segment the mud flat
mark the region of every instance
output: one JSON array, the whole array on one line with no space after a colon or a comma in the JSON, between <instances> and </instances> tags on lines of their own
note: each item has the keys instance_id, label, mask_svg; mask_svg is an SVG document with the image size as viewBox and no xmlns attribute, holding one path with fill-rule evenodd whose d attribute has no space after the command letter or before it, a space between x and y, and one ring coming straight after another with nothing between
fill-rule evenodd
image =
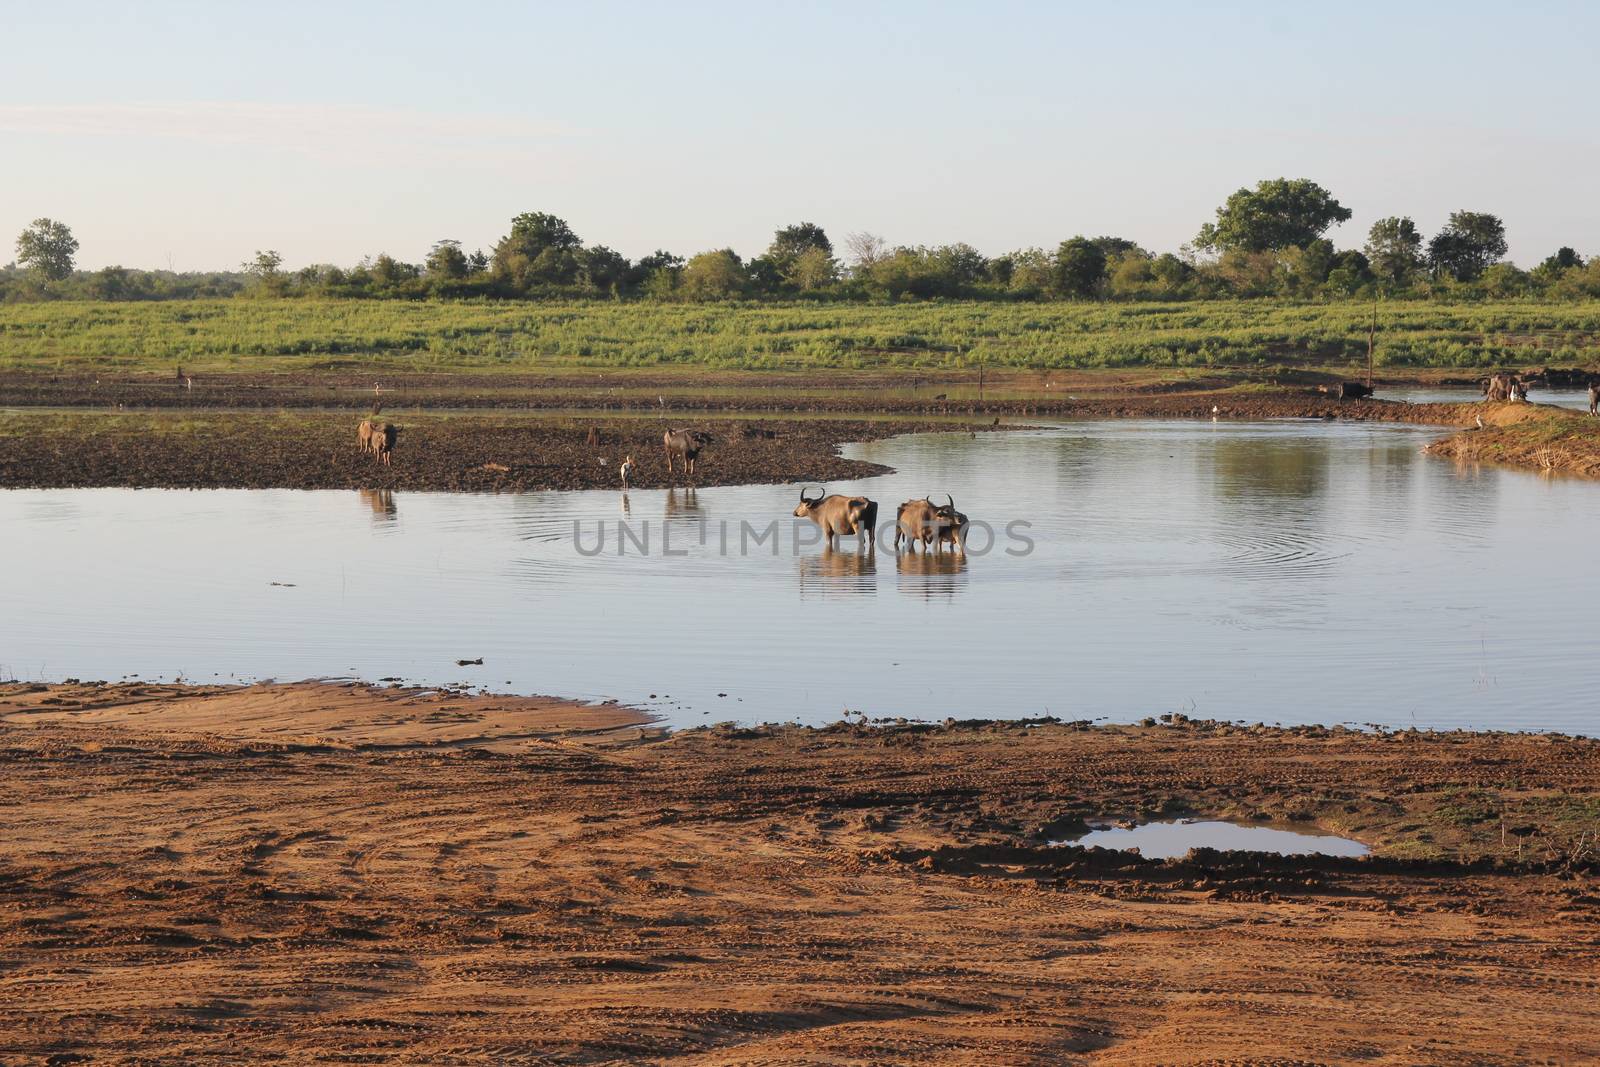
<instances>
[{"instance_id":1,"label":"mud flat","mask_svg":"<svg viewBox=\"0 0 1600 1067\"><path fill-rule=\"evenodd\" d=\"M357 448L358 418L299 412L252 414L201 412L175 419L169 412L44 414L24 411L0 416L0 488L263 488L503 492L618 488L620 464L630 453L635 460L633 488L846 480L884 473L887 468L838 456L838 445L899 434L973 426L927 420L744 421L723 418L550 420L512 415L493 417L404 413L382 416L401 428L390 466L383 466ZM669 476L661 436L666 426L688 425L708 431L716 438L700 458L695 476Z\"/></svg>"},{"instance_id":2,"label":"mud flat","mask_svg":"<svg viewBox=\"0 0 1600 1067\"><path fill-rule=\"evenodd\" d=\"M1567 736L1248 728L1175 720L1125 728L1054 722L841 725L823 729L714 727L665 736L634 710L540 699L325 684L218 687L11 684L0 699L0 1062L507 1062L1574 1063L1600 1059L1600 742ZM1363 860L1200 853L1165 862L1049 844L1091 820L1180 816L1308 823L1373 847Z\"/></svg>"},{"instance_id":3,"label":"mud flat","mask_svg":"<svg viewBox=\"0 0 1600 1067\"><path fill-rule=\"evenodd\" d=\"M1291 396L1205 394L1068 401L1058 404L920 405L920 413L889 411L870 418L858 403L853 417L829 411L731 416L722 407L713 412L660 412L622 417L596 413L582 417L533 412L447 413L428 409L388 411L380 417L401 427L390 467L359 451L355 432L361 413L297 410L276 411L37 409L23 408L0 412L0 488L227 488L382 489L416 491L514 491L616 488L623 456L635 458L635 488L836 481L886 473L885 467L840 457L839 445L908 433L1002 429L1039 415L1081 418L1210 418L1213 407L1226 419L1315 418L1467 425L1473 417L1462 405L1340 401ZM665 428L688 425L713 434L693 479L669 477L661 441Z\"/></svg>"}]
</instances>

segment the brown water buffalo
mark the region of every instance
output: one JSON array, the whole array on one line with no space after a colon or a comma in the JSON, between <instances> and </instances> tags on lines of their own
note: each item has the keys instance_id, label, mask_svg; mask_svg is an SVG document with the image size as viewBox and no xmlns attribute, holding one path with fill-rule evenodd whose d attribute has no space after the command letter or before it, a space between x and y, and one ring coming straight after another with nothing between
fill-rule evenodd
<instances>
[{"instance_id":1,"label":"brown water buffalo","mask_svg":"<svg viewBox=\"0 0 1600 1067\"><path fill-rule=\"evenodd\" d=\"M670 477L674 470L673 460L675 455L683 460L685 474L694 475L697 458L703 448L714 440L710 434L690 429L668 429L663 436L663 443L668 465Z\"/></svg>"},{"instance_id":2,"label":"brown water buffalo","mask_svg":"<svg viewBox=\"0 0 1600 1067\"><path fill-rule=\"evenodd\" d=\"M1486 400L1496 402L1506 401L1512 399L1515 389L1519 382L1516 376L1506 373L1498 373L1488 377L1483 386L1483 393ZM1525 398L1525 388L1523 394Z\"/></svg>"},{"instance_id":3,"label":"brown water buffalo","mask_svg":"<svg viewBox=\"0 0 1600 1067\"><path fill-rule=\"evenodd\" d=\"M929 498L904 502L897 510L895 548L898 552L904 539L912 551L920 541L926 552L953 541L961 549L961 533L952 531L951 527L964 527L967 518L954 510L953 499L947 494L947 505L934 505Z\"/></svg>"},{"instance_id":4,"label":"brown water buffalo","mask_svg":"<svg viewBox=\"0 0 1600 1067\"><path fill-rule=\"evenodd\" d=\"M800 502L793 512L794 517L810 519L823 530L825 544L830 548L834 547L838 536L858 535L858 547L871 544L875 547L875 529L877 517L877 502L861 496L823 495L808 499L804 487L800 495Z\"/></svg>"},{"instance_id":5,"label":"brown water buffalo","mask_svg":"<svg viewBox=\"0 0 1600 1067\"><path fill-rule=\"evenodd\" d=\"M371 449L385 467L391 465L392 452L397 439L398 427L388 422L372 426L371 439Z\"/></svg>"}]
</instances>

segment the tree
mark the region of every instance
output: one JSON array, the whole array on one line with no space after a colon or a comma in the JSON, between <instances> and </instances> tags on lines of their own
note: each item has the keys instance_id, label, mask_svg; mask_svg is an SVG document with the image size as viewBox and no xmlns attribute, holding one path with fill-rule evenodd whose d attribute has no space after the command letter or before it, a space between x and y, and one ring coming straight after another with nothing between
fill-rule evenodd
<instances>
[{"instance_id":1,"label":"tree","mask_svg":"<svg viewBox=\"0 0 1600 1067\"><path fill-rule=\"evenodd\" d=\"M629 275L631 265L625 257L606 246L597 245L583 250L579 256L580 262L579 280L597 292L615 295L619 294Z\"/></svg>"},{"instance_id":2,"label":"tree","mask_svg":"<svg viewBox=\"0 0 1600 1067\"><path fill-rule=\"evenodd\" d=\"M1379 220L1370 228L1365 250L1372 270L1378 277L1391 284L1401 284L1422 265L1422 238L1410 217L1388 217Z\"/></svg>"},{"instance_id":3,"label":"tree","mask_svg":"<svg viewBox=\"0 0 1600 1067\"><path fill-rule=\"evenodd\" d=\"M740 257L729 248L701 253L689 259L681 275L681 289L690 299L703 300L726 299L741 294L747 278Z\"/></svg>"},{"instance_id":4,"label":"tree","mask_svg":"<svg viewBox=\"0 0 1600 1067\"><path fill-rule=\"evenodd\" d=\"M1151 271L1154 282L1164 291L1164 295L1169 297L1178 295L1192 273L1192 267L1177 256L1171 253L1165 253L1154 260Z\"/></svg>"},{"instance_id":5,"label":"tree","mask_svg":"<svg viewBox=\"0 0 1600 1067\"><path fill-rule=\"evenodd\" d=\"M1351 219L1352 212L1337 202L1328 191L1309 179L1278 179L1260 181L1255 190L1239 189L1217 211L1217 221L1203 226L1194 244L1204 250L1255 252L1305 246L1323 235L1331 225Z\"/></svg>"},{"instance_id":6,"label":"tree","mask_svg":"<svg viewBox=\"0 0 1600 1067\"><path fill-rule=\"evenodd\" d=\"M1128 239L1104 235L1093 239L1092 243L1099 247L1106 256L1108 260L1133 254L1145 259L1151 258L1150 253L1133 241Z\"/></svg>"},{"instance_id":7,"label":"tree","mask_svg":"<svg viewBox=\"0 0 1600 1067\"><path fill-rule=\"evenodd\" d=\"M837 262L829 252L819 247L811 247L800 253L793 262L786 279L802 291L811 291L832 284L838 278L838 269Z\"/></svg>"},{"instance_id":8,"label":"tree","mask_svg":"<svg viewBox=\"0 0 1600 1067\"><path fill-rule=\"evenodd\" d=\"M765 255L780 276L787 280L795 262L801 254L811 250L818 250L831 258L834 248L822 228L808 221L777 230L774 238Z\"/></svg>"},{"instance_id":9,"label":"tree","mask_svg":"<svg viewBox=\"0 0 1600 1067\"><path fill-rule=\"evenodd\" d=\"M1003 259L1009 261L1009 274L1007 284L1010 291L1019 295L1031 298L1040 296L1052 287L1055 263L1053 258L1047 251L1037 248L1027 248L1008 253Z\"/></svg>"},{"instance_id":10,"label":"tree","mask_svg":"<svg viewBox=\"0 0 1600 1067\"><path fill-rule=\"evenodd\" d=\"M1106 256L1103 250L1094 242L1082 236L1078 236L1062 243L1057 252L1055 266L1055 290L1060 295L1076 298L1092 296L1105 272Z\"/></svg>"},{"instance_id":11,"label":"tree","mask_svg":"<svg viewBox=\"0 0 1600 1067\"><path fill-rule=\"evenodd\" d=\"M462 252L460 241L445 238L434 244L425 262L425 269L430 278L441 280L453 280L463 278L469 273L470 264L467 255Z\"/></svg>"},{"instance_id":12,"label":"tree","mask_svg":"<svg viewBox=\"0 0 1600 1067\"><path fill-rule=\"evenodd\" d=\"M988 260L971 245L964 243L938 246L932 253L939 267L957 287L967 287L987 279Z\"/></svg>"},{"instance_id":13,"label":"tree","mask_svg":"<svg viewBox=\"0 0 1600 1067\"><path fill-rule=\"evenodd\" d=\"M397 260L385 253L380 253L373 262L370 271L370 276L375 287L381 290L393 290L403 286L406 281L416 278L420 272L418 266Z\"/></svg>"},{"instance_id":14,"label":"tree","mask_svg":"<svg viewBox=\"0 0 1600 1067\"><path fill-rule=\"evenodd\" d=\"M1539 264L1537 270L1543 275L1554 275L1562 273L1567 270L1584 266L1584 260L1571 247L1563 246L1555 253Z\"/></svg>"},{"instance_id":15,"label":"tree","mask_svg":"<svg viewBox=\"0 0 1600 1067\"><path fill-rule=\"evenodd\" d=\"M851 267L858 272L870 267L885 257L889 252L884 238L862 231L849 233L845 242Z\"/></svg>"},{"instance_id":16,"label":"tree","mask_svg":"<svg viewBox=\"0 0 1600 1067\"><path fill-rule=\"evenodd\" d=\"M74 268L74 257L80 246L67 225L48 218L41 218L33 221L18 237L16 243L17 261L48 281L59 281L70 276Z\"/></svg>"},{"instance_id":17,"label":"tree","mask_svg":"<svg viewBox=\"0 0 1600 1067\"><path fill-rule=\"evenodd\" d=\"M676 290L679 276L684 266L684 260L680 257L659 249L630 265L624 284L625 288L658 298L670 295Z\"/></svg>"},{"instance_id":18,"label":"tree","mask_svg":"<svg viewBox=\"0 0 1600 1067\"><path fill-rule=\"evenodd\" d=\"M1486 291L1494 297L1509 297L1526 293L1529 285L1529 275L1510 263L1496 263L1486 268L1482 275L1482 282Z\"/></svg>"},{"instance_id":19,"label":"tree","mask_svg":"<svg viewBox=\"0 0 1600 1067\"><path fill-rule=\"evenodd\" d=\"M257 250L252 258L241 265L242 271L258 279L266 279L281 273L282 257L276 250Z\"/></svg>"},{"instance_id":20,"label":"tree","mask_svg":"<svg viewBox=\"0 0 1600 1067\"><path fill-rule=\"evenodd\" d=\"M1508 251L1503 222L1494 215L1461 210L1451 213L1447 225L1428 243L1429 260L1436 274L1447 273L1458 281L1472 281L1479 277L1488 266L1500 260Z\"/></svg>"},{"instance_id":21,"label":"tree","mask_svg":"<svg viewBox=\"0 0 1600 1067\"><path fill-rule=\"evenodd\" d=\"M493 264L496 274L508 280L515 289L525 292L537 286L573 284L580 269L578 253L582 248L581 240L564 220L550 214L533 212L519 215L512 220L511 231L494 247Z\"/></svg>"},{"instance_id":22,"label":"tree","mask_svg":"<svg viewBox=\"0 0 1600 1067\"><path fill-rule=\"evenodd\" d=\"M281 269L282 256L275 250L257 250L254 257L241 265L242 271L253 279L257 290L269 295L281 295L287 289L287 280Z\"/></svg>"},{"instance_id":23,"label":"tree","mask_svg":"<svg viewBox=\"0 0 1600 1067\"><path fill-rule=\"evenodd\" d=\"M1366 284L1371 281L1373 276L1368 258L1361 252L1354 250L1348 250L1336 254L1333 259L1327 277L1326 288L1334 293L1347 296L1353 296Z\"/></svg>"}]
</instances>

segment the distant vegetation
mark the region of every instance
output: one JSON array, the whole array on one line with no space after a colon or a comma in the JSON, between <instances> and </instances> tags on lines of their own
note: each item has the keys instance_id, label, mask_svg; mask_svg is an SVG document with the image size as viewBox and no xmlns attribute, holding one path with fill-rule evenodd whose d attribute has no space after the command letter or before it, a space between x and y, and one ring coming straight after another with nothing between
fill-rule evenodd
<instances>
[{"instance_id":1,"label":"distant vegetation","mask_svg":"<svg viewBox=\"0 0 1600 1067\"><path fill-rule=\"evenodd\" d=\"M1114 236L1072 237L1051 248L1025 248L990 258L967 244L892 247L870 233L851 234L839 249L821 227L805 222L779 229L764 254L747 260L730 249L713 249L686 258L661 250L634 262L603 245L585 244L562 218L537 212L518 215L493 249L467 252L457 240L438 240L419 263L380 253L354 266L314 265L290 272L277 250L258 251L236 271L181 273L110 267L92 272L73 269L79 244L66 224L39 218L17 238L17 263L0 270L0 300L9 303L49 300L141 301L233 297L317 299L638 300L659 303L781 301L878 303L960 299L1000 302L1080 301L1163 302L1267 297L1311 301L1377 297L1455 301L1527 298L1582 301L1600 298L1600 255L1587 260L1565 246L1528 271L1505 261L1505 224L1492 213L1456 210L1444 228L1426 240L1410 218L1394 216L1373 223L1361 248L1338 250L1324 234L1352 214L1316 182L1275 178L1232 194L1191 243L1173 252L1156 253Z\"/></svg>"},{"instance_id":2,"label":"distant vegetation","mask_svg":"<svg viewBox=\"0 0 1600 1067\"><path fill-rule=\"evenodd\" d=\"M370 301L308 298L300 300L210 300L135 304L61 301L0 307L0 367L46 369L114 366L170 374L175 363L195 371L230 368L264 370L374 364L430 369L700 366L750 369L1173 366L1351 363L1365 359L1369 325L1377 311L1376 358L1379 365L1476 367L1505 364L1600 362L1600 301L1454 303L1345 301L1310 304L1268 300L1122 304L1100 303L1004 304L966 301L895 305L750 302L709 305L641 302Z\"/></svg>"}]
</instances>

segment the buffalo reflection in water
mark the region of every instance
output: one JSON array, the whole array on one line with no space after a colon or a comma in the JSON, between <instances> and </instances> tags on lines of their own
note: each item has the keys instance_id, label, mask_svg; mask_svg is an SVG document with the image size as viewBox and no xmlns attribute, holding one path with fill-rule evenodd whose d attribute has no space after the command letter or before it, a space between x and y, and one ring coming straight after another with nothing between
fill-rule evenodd
<instances>
[{"instance_id":1,"label":"buffalo reflection in water","mask_svg":"<svg viewBox=\"0 0 1600 1067\"><path fill-rule=\"evenodd\" d=\"M393 490L386 489L363 489L358 491L360 499L369 507L374 523L384 523L397 521L397 507Z\"/></svg>"},{"instance_id":2,"label":"buffalo reflection in water","mask_svg":"<svg viewBox=\"0 0 1600 1067\"><path fill-rule=\"evenodd\" d=\"M928 599L939 597L952 597L966 584L968 563L966 555L950 552L917 553L905 552L895 557L899 588L903 593Z\"/></svg>"},{"instance_id":3,"label":"buffalo reflection in water","mask_svg":"<svg viewBox=\"0 0 1600 1067\"><path fill-rule=\"evenodd\" d=\"M802 595L813 589L825 594L870 595L876 594L876 547L865 550L846 551L825 547L819 554L796 557Z\"/></svg>"},{"instance_id":4,"label":"buffalo reflection in water","mask_svg":"<svg viewBox=\"0 0 1600 1067\"><path fill-rule=\"evenodd\" d=\"M675 488L668 488L664 498L664 516L666 520L685 519L697 519L705 512L698 500L695 487L685 488L681 493Z\"/></svg>"}]
</instances>

